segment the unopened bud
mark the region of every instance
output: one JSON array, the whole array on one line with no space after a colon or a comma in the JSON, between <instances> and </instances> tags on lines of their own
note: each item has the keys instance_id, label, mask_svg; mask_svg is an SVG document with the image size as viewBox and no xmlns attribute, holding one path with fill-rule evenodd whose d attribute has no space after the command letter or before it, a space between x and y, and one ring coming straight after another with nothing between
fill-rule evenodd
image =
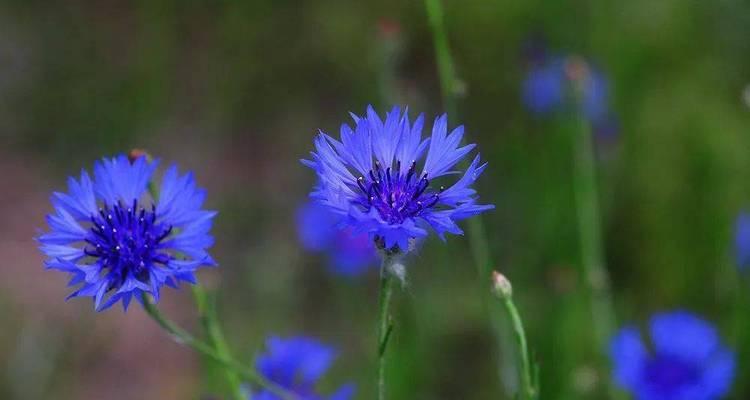
<instances>
[{"instance_id":1,"label":"unopened bud","mask_svg":"<svg viewBox=\"0 0 750 400\"><path fill-rule=\"evenodd\" d=\"M378 35L382 38L388 40L393 40L398 38L401 33L401 24L397 21L385 18L381 18L377 23L378 31Z\"/></svg>"},{"instance_id":2,"label":"unopened bud","mask_svg":"<svg viewBox=\"0 0 750 400\"><path fill-rule=\"evenodd\" d=\"M151 156L146 150L142 149L134 148L128 152L128 158L131 163L136 162L134 161L141 157L145 157L147 161L151 162L152 161L152 157Z\"/></svg>"},{"instance_id":3,"label":"unopened bud","mask_svg":"<svg viewBox=\"0 0 750 400\"><path fill-rule=\"evenodd\" d=\"M495 294L499 297L504 299L512 297L512 286L509 280L502 274L496 271L492 271L492 289Z\"/></svg>"},{"instance_id":4,"label":"unopened bud","mask_svg":"<svg viewBox=\"0 0 750 400\"><path fill-rule=\"evenodd\" d=\"M588 64L585 59L577 55L573 55L568 58L565 62L564 67L565 74L568 79L578 85L584 82L589 78L590 74L590 69Z\"/></svg>"}]
</instances>

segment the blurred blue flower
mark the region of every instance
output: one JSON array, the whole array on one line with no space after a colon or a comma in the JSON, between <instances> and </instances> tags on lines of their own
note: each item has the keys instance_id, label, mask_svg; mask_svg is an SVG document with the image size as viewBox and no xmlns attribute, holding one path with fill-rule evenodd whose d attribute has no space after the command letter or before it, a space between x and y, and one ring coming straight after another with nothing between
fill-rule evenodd
<instances>
[{"instance_id":1,"label":"blurred blue flower","mask_svg":"<svg viewBox=\"0 0 750 400\"><path fill-rule=\"evenodd\" d=\"M581 107L586 118L594 124L602 123L608 118L609 112L609 83L601 72L594 69L589 69L587 76L582 76L582 89L583 95L581 101Z\"/></svg>"},{"instance_id":2,"label":"blurred blue flower","mask_svg":"<svg viewBox=\"0 0 750 400\"><path fill-rule=\"evenodd\" d=\"M533 66L528 72L526 79L522 83L522 97L523 103L532 113L539 114L548 114L561 108L564 102L566 85L563 66L561 61L557 60L546 65Z\"/></svg>"},{"instance_id":3,"label":"blurred blue flower","mask_svg":"<svg viewBox=\"0 0 750 400\"><path fill-rule=\"evenodd\" d=\"M214 243L209 232L216 212L202 210L206 192L196 186L192 173L179 175L176 166L169 167L162 179L158 199L154 199L146 192L159 161L150 162L143 156L132 161L123 155L111 159L105 158L95 163L93 181L84 169L79 180L68 178L69 193L54 192L51 199L55 211L46 217L50 230L37 238L41 244L40 249L47 257L45 264L47 268L63 271L71 275L70 285L81 285L68 297L93 296L95 308L100 312L121 300L126 311L132 296L141 301L141 293L149 293L158 302L160 289L164 284L175 288L180 280L195 284L194 272L200 267L216 265L206 250Z\"/></svg>"},{"instance_id":4,"label":"blurred blue flower","mask_svg":"<svg viewBox=\"0 0 750 400\"><path fill-rule=\"evenodd\" d=\"M333 394L329 396L320 395L315 388L318 382L330 367L335 357L335 350L311 338L300 336L299 337L285 338L272 337L268 339L266 345L267 351L259 356L256 361L256 367L260 374L269 380L292 392L303 400L343 400L352 399L355 387L351 384L344 385ZM252 396L253 400L279 400L278 396L268 391L262 391Z\"/></svg>"},{"instance_id":5,"label":"blurred blue flower","mask_svg":"<svg viewBox=\"0 0 750 400\"><path fill-rule=\"evenodd\" d=\"M690 313L682 311L653 315L650 324L650 346L645 345L636 327L626 327L619 332L611 343L611 355L614 366L614 380L639 400L710 400L722 398L729 390L733 379L735 367L734 354L722 345L715 329L711 324Z\"/></svg>"},{"instance_id":6,"label":"blurred blue flower","mask_svg":"<svg viewBox=\"0 0 750 400\"><path fill-rule=\"evenodd\" d=\"M327 253L330 259L327 265L333 273L348 277L358 276L377 266L377 254L372 240L365 234L353 234L350 229L336 229L337 216L331 212L329 208L313 202L307 202L297 210L297 228L300 241L307 250Z\"/></svg>"},{"instance_id":7,"label":"blurred blue flower","mask_svg":"<svg viewBox=\"0 0 750 400\"><path fill-rule=\"evenodd\" d=\"M456 222L495 207L491 205L476 204L476 192L471 186L488 164L480 164L478 154L463 175L448 188L431 184L437 179L460 173L453 169L476 145L472 144L461 146L463 127L459 126L448 135L446 115L436 118L430 138L422 140L424 118L421 114L412 125L406 113L394 106L383 122L372 107L368 107L366 117L352 115L355 123L354 129L345 124L341 126L341 141L321 132L315 140L316 151L312 153L312 160L303 160L304 164L315 170L320 182L311 195L316 200L330 209L337 217L337 226L351 229L354 234L367 233L382 249L408 251L410 240L427 237L429 227L443 240L445 233L463 234Z\"/></svg>"},{"instance_id":8,"label":"blurred blue flower","mask_svg":"<svg viewBox=\"0 0 750 400\"><path fill-rule=\"evenodd\" d=\"M735 249L736 261L739 267L744 269L750 267L750 213L743 212L736 218L735 235Z\"/></svg>"},{"instance_id":9,"label":"blurred blue flower","mask_svg":"<svg viewBox=\"0 0 750 400\"><path fill-rule=\"evenodd\" d=\"M610 97L609 82L603 74L578 57L568 57L564 59L559 57L545 57L541 61L537 60L529 69L521 87L522 102L529 111L537 115L544 116L565 110L567 104L578 97L575 92L580 92L580 102L578 106L585 117L591 124L595 131L610 135L617 126L609 106Z\"/></svg>"}]
</instances>

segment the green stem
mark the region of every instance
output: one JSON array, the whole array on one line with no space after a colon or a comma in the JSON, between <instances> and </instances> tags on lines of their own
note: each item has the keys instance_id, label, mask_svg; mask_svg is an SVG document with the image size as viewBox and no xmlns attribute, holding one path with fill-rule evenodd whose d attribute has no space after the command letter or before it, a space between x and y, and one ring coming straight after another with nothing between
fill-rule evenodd
<instances>
[{"instance_id":1,"label":"green stem","mask_svg":"<svg viewBox=\"0 0 750 400\"><path fill-rule=\"evenodd\" d=\"M218 355L226 359L232 359L231 352L220 325L216 311L216 304L215 297L209 294L199 285L195 285L191 287L199 312L201 324L206 335L209 343L215 350ZM238 374L230 369L224 369L226 379L233 396L237 400L248 400L242 390L241 386L242 382Z\"/></svg>"},{"instance_id":2,"label":"green stem","mask_svg":"<svg viewBox=\"0 0 750 400\"><path fill-rule=\"evenodd\" d=\"M518 348L521 365L521 388L520 390L521 398L525 400L532 400L536 398L537 392L534 386L532 371L524 327L519 313L512 299L512 295L502 297L502 301L505 309L510 317Z\"/></svg>"},{"instance_id":3,"label":"green stem","mask_svg":"<svg viewBox=\"0 0 750 400\"><path fill-rule=\"evenodd\" d=\"M432 33L442 97L445 111L455 119L457 112L456 84L458 80L444 22L444 13L441 0L424 0L429 23ZM493 266L489 243L481 216L476 216L468 220L469 243L478 274L478 281L483 285ZM509 333L502 325L496 313L489 311L490 320L499 348L506 348L509 344ZM500 358L500 371L511 371L511 375L515 375L516 367L511 357L504 357ZM491 307L493 303L488 300L486 286L482 291L485 304ZM510 390L508 386L504 385L507 394Z\"/></svg>"},{"instance_id":4,"label":"green stem","mask_svg":"<svg viewBox=\"0 0 750 400\"><path fill-rule=\"evenodd\" d=\"M188 346L197 352L216 361L242 378L252 382L264 388L284 400L299 400L296 395L292 394L282 387L260 375L254 369L247 367L231 358L220 355L213 347L202 341L196 338L188 332L180 327L163 315L147 295L143 294L142 300L144 309L149 316L163 329L169 334L175 342Z\"/></svg>"},{"instance_id":5,"label":"green stem","mask_svg":"<svg viewBox=\"0 0 750 400\"><path fill-rule=\"evenodd\" d=\"M455 73L454 63L448 40L444 22L444 11L440 0L425 0L425 7L432 32L442 96L445 109L448 114L455 117L457 106L455 84L458 79ZM481 281L484 282L485 277L489 275L492 265L489 245L481 218L476 217L469 220L470 244L473 256L477 265Z\"/></svg>"},{"instance_id":6,"label":"green stem","mask_svg":"<svg viewBox=\"0 0 750 400\"><path fill-rule=\"evenodd\" d=\"M592 134L589 127L589 122L579 115L576 126L575 155L573 176L580 245L581 259L584 276L591 296L591 312L595 344L600 355L604 354L609 340L616 326L615 313L610 289L609 276L605 265L598 199L596 170ZM622 394L610 386L611 398L622 398Z\"/></svg>"},{"instance_id":7,"label":"green stem","mask_svg":"<svg viewBox=\"0 0 750 400\"><path fill-rule=\"evenodd\" d=\"M378 372L377 395L377 400L385 400L386 381L385 374L387 365L385 352L393 329L392 319L390 313L390 306L392 294L393 278L390 270L391 266L395 260L396 256L391 254L384 254L380 275L379 306L378 339Z\"/></svg>"},{"instance_id":8,"label":"green stem","mask_svg":"<svg viewBox=\"0 0 750 400\"><path fill-rule=\"evenodd\" d=\"M447 113L454 116L456 112L455 85L457 79L444 23L444 14L442 5L440 0L425 0L425 6L427 13L429 23L432 31L439 77L443 102Z\"/></svg>"}]
</instances>

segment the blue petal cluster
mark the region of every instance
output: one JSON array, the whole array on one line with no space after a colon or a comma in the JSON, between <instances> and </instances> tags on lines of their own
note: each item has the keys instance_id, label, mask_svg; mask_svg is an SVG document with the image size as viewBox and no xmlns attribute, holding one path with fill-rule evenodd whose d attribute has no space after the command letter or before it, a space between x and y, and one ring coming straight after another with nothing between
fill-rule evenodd
<instances>
[{"instance_id":1,"label":"blue petal cluster","mask_svg":"<svg viewBox=\"0 0 750 400\"><path fill-rule=\"evenodd\" d=\"M750 267L750 213L744 212L737 217L735 225L735 253L737 265L743 269Z\"/></svg>"},{"instance_id":2,"label":"blue petal cluster","mask_svg":"<svg viewBox=\"0 0 750 400\"><path fill-rule=\"evenodd\" d=\"M574 93L576 89L581 93L578 107L597 132L605 135L614 133L617 128L615 119L610 111L609 102L610 91L608 81L601 72L593 68L587 63L574 57L563 58L559 57L546 57L530 66L521 88L522 102L528 110L537 115L548 115L565 109L567 104L575 98Z\"/></svg>"},{"instance_id":3,"label":"blue petal cluster","mask_svg":"<svg viewBox=\"0 0 750 400\"><path fill-rule=\"evenodd\" d=\"M441 186L435 183L458 173L454 168L474 148L475 144L461 145L464 130L462 125L448 133L446 114L436 118L429 138L422 139L424 116L420 115L412 124L406 112L394 107L383 121L372 107L368 107L364 117L353 115L354 127L343 124L340 130L340 141L322 132L316 138L312 160L303 160L304 164L315 170L320 183L310 196L330 209L338 218L340 227L349 228L356 234L367 233L382 249L408 251L410 240L426 237L431 227L443 240L445 233L463 234L456 222L494 208L494 205L477 205L476 192L471 186L488 164L480 164L478 154L463 174L450 186Z\"/></svg>"},{"instance_id":4,"label":"blue petal cluster","mask_svg":"<svg viewBox=\"0 0 750 400\"><path fill-rule=\"evenodd\" d=\"M536 114L549 114L559 109L563 106L566 96L566 79L562 60L555 59L554 61L547 64L537 65L533 66L528 72L526 78L522 83L522 101L528 110Z\"/></svg>"},{"instance_id":5,"label":"blue petal cluster","mask_svg":"<svg viewBox=\"0 0 750 400\"><path fill-rule=\"evenodd\" d=\"M367 234L355 234L349 229L336 229L337 217L326 207L314 202L308 202L298 208L297 215L297 229L299 238L304 248L310 251L326 253L329 258L328 266L334 274L346 277L356 277L377 266L377 254L373 243Z\"/></svg>"},{"instance_id":6,"label":"blue petal cluster","mask_svg":"<svg viewBox=\"0 0 750 400\"><path fill-rule=\"evenodd\" d=\"M301 336L289 338L270 337L266 344L267 350L256 359L256 369L267 379L290 391L302 400L347 400L352 398L354 394L354 386L350 384L344 385L331 395L325 396L318 394L315 388L318 382L330 367L335 357L335 352L331 347L327 346L312 338ZM280 400L277 396L267 390L253 395L253 400Z\"/></svg>"},{"instance_id":7,"label":"blue petal cluster","mask_svg":"<svg viewBox=\"0 0 750 400\"><path fill-rule=\"evenodd\" d=\"M713 400L722 398L729 390L734 376L735 364L733 353L723 346L714 327L709 323L690 313L682 311L653 315L650 324L650 348L644 343L637 328L628 326L618 333L611 343L611 355L614 366L614 378L619 385L633 394L634 398L641 400Z\"/></svg>"},{"instance_id":8,"label":"blue petal cluster","mask_svg":"<svg viewBox=\"0 0 750 400\"><path fill-rule=\"evenodd\" d=\"M93 297L95 307L99 312L120 301L126 311L133 296L140 301L142 293L150 293L157 302L162 285L176 287L179 281L195 283L194 271L199 267L216 265L206 250L213 244L213 237L209 234L216 212L201 209L206 193L197 187L191 173L180 175L174 165L162 176L158 199L152 198L148 193L147 186L154 183L153 176L159 161L148 161L144 156L131 161L122 155L114 158L105 158L95 163L93 180L84 169L78 179L68 178L68 193L56 192L50 197L55 211L46 217L50 230L37 238L46 257L45 267L69 273L71 277L70 286L80 285L68 298L83 296Z\"/></svg>"}]
</instances>

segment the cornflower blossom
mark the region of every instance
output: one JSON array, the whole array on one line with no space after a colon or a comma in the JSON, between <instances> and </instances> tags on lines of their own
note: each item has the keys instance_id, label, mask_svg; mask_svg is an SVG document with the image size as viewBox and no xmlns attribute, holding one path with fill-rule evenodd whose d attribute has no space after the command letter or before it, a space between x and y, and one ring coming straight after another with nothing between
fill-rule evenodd
<instances>
[{"instance_id":1,"label":"cornflower blossom","mask_svg":"<svg viewBox=\"0 0 750 400\"><path fill-rule=\"evenodd\" d=\"M287 338L271 337L266 341L266 351L257 358L255 365L261 375L297 396L301 400L347 400L352 398L354 394L354 386L350 384L343 385L331 395L325 396L319 394L315 388L322 377L329 369L335 358L335 351L330 347L321 343L315 339L303 336ZM281 400L270 391L265 390L251 396L253 400Z\"/></svg>"},{"instance_id":2,"label":"cornflower blossom","mask_svg":"<svg viewBox=\"0 0 750 400\"><path fill-rule=\"evenodd\" d=\"M94 179L83 169L78 180L71 176L68 180L68 193L54 192L51 198L54 211L46 217L50 230L37 238L45 258L45 267L71 274L70 286L79 286L69 297L93 297L95 309L101 311L120 301L125 311L133 296L140 302L142 294L147 293L158 303L161 287L165 285L176 288L179 281L196 283L194 272L200 267L216 265L207 250L214 242L209 232L216 212L201 209L207 192L197 187L192 173L180 175L176 166L170 166L162 177L158 197L148 191L149 186L157 187L153 175L159 163L141 156L131 160L122 155L112 158L104 158L94 164Z\"/></svg>"},{"instance_id":3,"label":"cornflower blossom","mask_svg":"<svg viewBox=\"0 0 750 400\"><path fill-rule=\"evenodd\" d=\"M305 249L309 251L324 253L327 257L327 267L333 274L350 278L361 276L378 265L376 249L372 241L367 234L353 234L350 229L336 229L336 216L326 207L313 202L307 202L297 209L297 231L299 239Z\"/></svg>"},{"instance_id":4,"label":"cornflower blossom","mask_svg":"<svg viewBox=\"0 0 750 400\"><path fill-rule=\"evenodd\" d=\"M371 106L363 117L353 115L354 127L344 124L340 128L340 141L322 132L314 139L315 151L311 153L312 158L302 162L318 174L319 184L310 196L337 216L337 227L351 229L354 234L367 233L380 249L392 252L407 252L414 240L427 237L429 228L445 241L445 233L462 234L457 222L494 208L494 206L477 204L476 191L470 187L484 170L487 164L480 164L480 156L476 155L465 172L455 170L456 165L474 149L474 144L461 145L464 129L461 125L448 133L447 115L443 115L435 119L430 138L422 139L424 118L421 114L413 123L409 120L407 111L402 112L399 107L394 107L382 120ZM459 175L453 183L443 186L439 183Z\"/></svg>"},{"instance_id":5,"label":"cornflower blossom","mask_svg":"<svg viewBox=\"0 0 750 400\"><path fill-rule=\"evenodd\" d=\"M522 102L529 111L538 116L547 116L568 109L573 103L591 125L595 132L603 136L613 135L617 130L617 122L610 109L610 93L609 82L602 72L594 68L582 58L573 56L563 58L554 56L538 58L529 68L526 77L522 82L521 91Z\"/></svg>"},{"instance_id":6,"label":"cornflower blossom","mask_svg":"<svg viewBox=\"0 0 750 400\"><path fill-rule=\"evenodd\" d=\"M735 244L735 258L738 266L742 269L750 268L750 214L743 212L736 218L735 227L734 246Z\"/></svg>"},{"instance_id":7,"label":"cornflower blossom","mask_svg":"<svg viewBox=\"0 0 750 400\"><path fill-rule=\"evenodd\" d=\"M623 328L611 342L611 356L614 367L613 375L616 383L629 392L638 400L713 400L723 398L729 391L734 375L735 367L734 354L720 343L720 339L715 329L711 324L692 314L684 311L656 314L651 318L649 330L649 339L644 342L638 329L634 327Z\"/></svg>"}]
</instances>

